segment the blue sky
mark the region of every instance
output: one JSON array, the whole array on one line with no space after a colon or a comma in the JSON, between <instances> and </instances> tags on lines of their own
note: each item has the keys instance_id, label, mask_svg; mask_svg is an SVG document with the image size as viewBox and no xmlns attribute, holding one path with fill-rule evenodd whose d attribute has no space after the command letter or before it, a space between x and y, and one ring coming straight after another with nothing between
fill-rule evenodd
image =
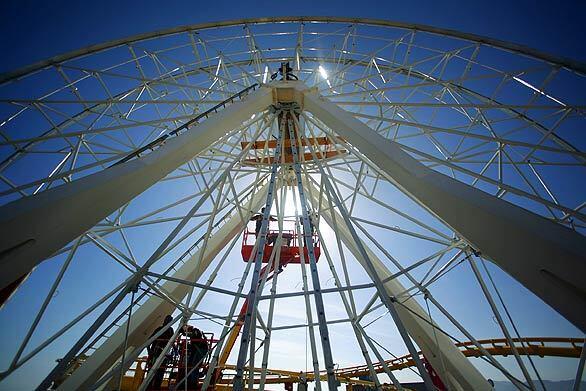
<instances>
[{"instance_id":1,"label":"blue sky","mask_svg":"<svg viewBox=\"0 0 586 391\"><path fill-rule=\"evenodd\" d=\"M557 2L556 7L538 2L523 1L507 2L448 2L417 1L403 2L381 1L357 1L342 5L340 1L300 2L286 4L274 1L238 2L234 1L194 2L134 2L126 1L78 2L56 1L46 3L27 1L7 1L2 6L2 37L1 48L6 54L0 64L0 71L8 71L51 56L90 45L139 33L181 25L249 17L291 15L328 15L378 18L431 25L468 32L523 44L548 53L586 61L586 55L583 51L584 28L582 19L585 14L586 6L577 2ZM502 272L491 270L496 274L497 282L511 302L512 307L525 329L530 329L532 335L577 335L575 330L550 309L543 310L543 305L526 290ZM451 285L439 286L434 291L440 301L464 318L471 310L480 311L477 303L470 303L462 293L468 289L477 289L474 297L480 298L477 285L470 277L470 269L459 270L453 281L460 281L459 290L454 290ZM102 268L98 254L88 254L96 257L90 267L78 265L79 284L100 283L105 281L83 276ZM545 377L558 380L572 377L571 368L560 361L545 368ZM486 317L479 316L469 321L487 337L500 334L495 323L486 322ZM391 325L388 319L385 324L377 326L373 333L382 337ZM43 296L30 292L29 303L38 306ZM42 266L54 276L63 259L56 264ZM290 345L291 335L281 341L284 352L296 347ZM303 316L293 311L284 311L292 318L284 321L303 320ZM283 282L283 288L296 289L299 278L291 278L288 285ZM3 331L22 333L20 325L12 324ZM156 243L148 243L143 250L146 255ZM113 284L122 277L106 274ZM336 318L336 309L328 309L329 317ZM225 287L234 289L226 276ZM80 307L87 298L79 297ZM210 302L209 306L218 306L218 302ZM485 305L481 312L489 313ZM404 259L410 259L407 254L403 254ZM239 276L240 268L233 275ZM0 320L7 320L4 313ZM541 316L541 322L535 322Z\"/></svg>"},{"instance_id":2,"label":"blue sky","mask_svg":"<svg viewBox=\"0 0 586 391\"><path fill-rule=\"evenodd\" d=\"M582 49L586 32L583 19L586 14L586 3L582 1L563 0L554 2L524 0L472 1L425 1L420 0L404 1L341 1L331 0L286 2L272 1L233 1L219 0L211 2L195 1L117 1L107 0L96 2L58 0L48 2L25 0L7 0L1 5L2 37L0 47L5 54L0 65L0 71L7 71L58 54L89 45L148 31L193 23L266 16L301 15L328 15L378 18L431 25L478 34L526 45L549 53L572 58L586 62L586 52Z\"/></svg>"}]
</instances>

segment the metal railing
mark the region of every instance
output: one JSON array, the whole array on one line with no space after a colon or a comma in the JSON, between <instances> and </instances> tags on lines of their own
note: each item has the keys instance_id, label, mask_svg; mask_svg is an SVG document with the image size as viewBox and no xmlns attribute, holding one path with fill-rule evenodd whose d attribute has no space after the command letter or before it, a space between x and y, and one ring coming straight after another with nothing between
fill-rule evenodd
<instances>
[{"instance_id":1,"label":"metal railing","mask_svg":"<svg viewBox=\"0 0 586 391\"><path fill-rule=\"evenodd\" d=\"M203 118L207 118L212 113L217 112L220 108L224 108L227 104L231 103L236 99L240 99L256 89L260 84L256 83L249 86L221 102L190 120L176 129L163 135L143 146L138 148L110 166L111 167L124 163L133 159L133 158L141 156L141 154L148 150L153 150L165 142L170 137L179 135L182 131L187 129L192 125L199 122Z\"/></svg>"},{"instance_id":2,"label":"metal railing","mask_svg":"<svg viewBox=\"0 0 586 391\"><path fill-rule=\"evenodd\" d=\"M520 355L533 355L542 357L546 356L561 357L570 357L579 358L584 344L584 338L546 337L529 337L520 339L514 338L513 341L516 348ZM483 345L490 354L494 355L507 356L513 354L513 347L509 346L507 340L502 339L491 339L479 340L478 342ZM414 366L414 363L410 355L406 355L385 361L391 370L398 370ZM367 365L361 365L352 367L342 368L338 369L336 373L339 376L357 377L369 374ZM482 352L471 342L459 342L455 344L466 357L478 357L483 356ZM382 372L383 368L382 363L374 363L375 372Z\"/></svg>"},{"instance_id":3,"label":"metal railing","mask_svg":"<svg viewBox=\"0 0 586 391\"><path fill-rule=\"evenodd\" d=\"M85 360L85 357L90 355L89 351L94 351L98 349L101 341L105 340L112 336L113 332L121 325L116 322L126 316L128 309L126 309L97 336L78 356ZM170 273L172 270L177 272L177 268L182 266L188 258L193 256L193 254L200 250L205 237L205 234L201 236L186 250L168 267L165 273ZM233 209L226 213L215 222L210 233L211 236L218 231L233 215L239 213ZM255 193L254 191L250 191L245 194L240 202L241 205L246 204ZM267 177L258 182L260 188L268 181ZM137 300L137 305L142 305L141 300ZM145 293L148 299L149 294Z\"/></svg>"}]
</instances>

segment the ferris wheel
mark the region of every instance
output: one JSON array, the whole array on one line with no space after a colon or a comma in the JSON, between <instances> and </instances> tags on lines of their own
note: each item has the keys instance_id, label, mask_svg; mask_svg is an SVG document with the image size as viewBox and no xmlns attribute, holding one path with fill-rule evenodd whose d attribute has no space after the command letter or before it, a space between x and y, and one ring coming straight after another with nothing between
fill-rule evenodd
<instances>
[{"instance_id":1,"label":"ferris wheel","mask_svg":"<svg viewBox=\"0 0 586 391\"><path fill-rule=\"evenodd\" d=\"M586 65L510 43L439 28L379 20L324 17L285 17L239 20L179 27L91 46L0 76L0 283L0 322L16 326L2 337L3 354L0 385L20 381L40 389L264 389L272 383L333 390L341 386L409 390L408 382L421 382L427 390L489 390L495 373L524 391L545 387L534 356L570 356L580 382L586 356L582 348L586 329L586 211L586 156L585 117ZM564 334L535 337L540 322ZM206 353L190 363L197 341L204 342ZM195 338L190 327L202 330Z\"/></svg>"}]
</instances>

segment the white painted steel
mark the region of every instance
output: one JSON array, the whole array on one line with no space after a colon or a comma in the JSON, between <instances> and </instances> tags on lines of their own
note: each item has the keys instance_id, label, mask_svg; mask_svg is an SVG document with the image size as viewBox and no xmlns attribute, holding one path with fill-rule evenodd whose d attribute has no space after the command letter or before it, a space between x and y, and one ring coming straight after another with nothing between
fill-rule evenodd
<instances>
[{"instance_id":1,"label":"white painted steel","mask_svg":"<svg viewBox=\"0 0 586 391\"><path fill-rule=\"evenodd\" d=\"M491 390L490 385L468 359L463 355L449 338L443 334L434 331L434 327L427 323L423 319L433 323L423 308L418 304L414 297L402 302L404 306L396 306L397 311L406 329L438 373L440 373L443 366L441 360L443 359L448 372L453 376L453 380L448 377L447 382L451 386L472 390ZM341 215L336 211L330 208L323 208L320 215L331 227L335 218L337 227L337 234L359 263L366 269L366 265L356 244L350 232ZM392 274L384 264L364 242L363 244L379 278L383 281L389 278ZM395 296L405 291L404 286L396 279L391 279L383 285L390 296ZM308 192L312 205L318 205L320 190L307 180L305 187L311 188ZM329 196L322 192L323 202L329 205ZM442 376L442 380L446 381L446 376Z\"/></svg>"},{"instance_id":2,"label":"white painted steel","mask_svg":"<svg viewBox=\"0 0 586 391\"><path fill-rule=\"evenodd\" d=\"M119 359L124 340L124 325L122 325L89 357L87 361L66 380L59 388L60 390L87 389ZM237 235L242 231L248 220L243 221L238 214L235 214L209 238L207 247L199 250L195 253L174 273L172 277L193 281L197 281L222 249ZM148 339L155 328L161 325L165 316L172 313L175 309L171 304L154 296L138 308L132 317L127 345L136 347ZM181 301L189 291L190 286L171 281L167 281L162 285L177 301ZM253 197L250 205L252 210L258 210L264 202L268 185L264 184ZM200 263L194 262L202 256L201 251L205 251ZM250 211L245 215L250 217Z\"/></svg>"},{"instance_id":3,"label":"white painted steel","mask_svg":"<svg viewBox=\"0 0 586 391\"><path fill-rule=\"evenodd\" d=\"M151 186L181 165L199 154L228 132L238 127L253 114L263 111L272 103L271 89L261 88L240 101L232 103L219 113L211 116L200 124L176 137L168 139L166 144L146 155L41 193L15 201L0 208L0 235L3 239L0 248L0 288L3 288L31 270L42 261Z\"/></svg>"},{"instance_id":4,"label":"white painted steel","mask_svg":"<svg viewBox=\"0 0 586 391\"><path fill-rule=\"evenodd\" d=\"M357 234L376 247L366 252L389 295L408 297L421 291L469 340L476 341L463 327L464 319L456 319L425 289L446 275L471 245L584 330L585 292L583 287L586 217L581 189L563 176L586 167L579 131L586 107L579 93L565 95L564 84L574 83L579 92L586 66L577 62L548 55L524 47L464 33L413 24L365 19L325 17L281 17L248 19L184 26L105 43L53 58L1 76L2 104L8 115L0 120L0 186L1 202L13 202L0 208L0 288L27 272L46 257L66 254L72 265L85 261L76 251L81 246L100 251L142 280L149 293L169 295L162 299L152 297L132 316L128 354L134 354L166 314L178 310L190 312L181 301L194 287L202 290L191 308L197 308L206 292L234 295L228 316L211 314L224 322L222 336L227 334L251 265L244 266L238 292L211 286L216 276L224 277L220 263L206 282L197 280L222 247L240 230L250 214L238 200L248 186L255 186L267 167L240 162L240 141L248 141L252 123L266 119L262 112L278 95L273 88L298 85L297 101L306 108L300 119L313 137L326 135L344 153L320 163L303 162L303 174L319 183L319 168L324 168L335 189L353 193L341 202L349 206L347 214L336 216L339 249L343 242L364 267L366 253L355 241ZM185 219L172 213L172 208L213 194L210 185L225 163L234 163L210 213L197 213L204 221L169 247L186 245L192 233L210 223L200 250L171 277L171 271L141 275L128 230ZM486 389L488 383L447 337L427 323L431 316L412 298L397 306L400 320L447 385L453 390ZM88 389L105 373L115 372L123 344L125 325L116 320L106 334L113 333L63 385L60 389ZM233 105L143 157L106 169L113 163L227 97L253 83L263 83L264 89ZM40 326L62 281L59 275L8 369L0 374L3 381L39 353L116 293L117 288L36 347L30 342L43 335ZM352 282L346 273L346 286L320 290L350 296L344 319L320 319L325 325L351 323L371 373L372 368L362 336L379 361L390 357L381 355L359 321L377 311L376 294L358 315L351 295L377 284ZM320 371L314 338L310 291L304 274L304 291L278 292L276 278L270 295L259 297L277 305L276 299L304 297L307 321L272 326L272 311L266 327L259 312L259 329L265 332L262 372L268 374L271 331L308 328L316 374ZM371 236L367 228L442 247L405 268L395 262L400 271L394 277L373 252L379 250L394 263L392 250ZM184 179L193 180L186 193L154 209L132 200L155 183L171 187ZM389 181L440 220L420 221L378 191L377 184ZM415 229L375 221L361 213L375 205L416 225ZM281 82L268 79L283 60L292 62L294 74L313 89L307 92L301 82ZM233 217L212 236L208 237L219 205L231 210ZM46 165L32 175L15 175L34 165L38 156L48 156ZM517 385L521 383L483 349L484 358ZM49 80L48 91L28 85L34 73ZM107 331L89 328L92 349ZM266 145L245 157L266 157L272 155ZM321 199L322 218L331 225L332 212ZM406 290L397 279L407 276L414 285ZM411 275L411 271L425 273L421 286ZM102 389L111 390L117 386L104 377ZM140 218L126 212L127 207L140 209ZM213 146L230 129L239 129ZM332 274L337 278L336 266L328 259ZM21 85L31 94L15 94ZM325 194L312 191L313 201ZM257 179L243 184L246 174ZM24 302L17 292L13 304ZM252 210L260 208L257 195ZM564 179L560 185L552 172ZM122 245L111 236L122 236ZM334 48L321 45L332 40ZM348 142L338 144L340 134ZM280 41L276 47L266 39Z\"/></svg>"},{"instance_id":5,"label":"white painted steel","mask_svg":"<svg viewBox=\"0 0 586 391\"><path fill-rule=\"evenodd\" d=\"M489 258L579 328L586 331L586 311L577 311L578 308L586 308L586 293L582 279L586 272L586 238L578 233L522 208L488 194L426 167L401 149L398 144L381 136L343 109L314 93L306 93L304 97L305 108L355 147L387 174L389 180L448 225L485 257Z\"/></svg>"}]
</instances>

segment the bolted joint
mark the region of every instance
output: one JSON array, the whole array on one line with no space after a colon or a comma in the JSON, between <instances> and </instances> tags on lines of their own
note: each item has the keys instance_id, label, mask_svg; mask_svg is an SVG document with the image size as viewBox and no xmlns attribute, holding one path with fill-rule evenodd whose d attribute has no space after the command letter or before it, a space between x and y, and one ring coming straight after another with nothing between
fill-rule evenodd
<instances>
[{"instance_id":1,"label":"bolted joint","mask_svg":"<svg viewBox=\"0 0 586 391\"><path fill-rule=\"evenodd\" d=\"M126 293L137 293L140 286L141 280L142 280L141 276L138 275L137 274L131 282L130 281L126 288Z\"/></svg>"},{"instance_id":2,"label":"bolted joint","mask_svg":"<svg viewBox=\"0 0 586 391\"><path fill-rule=\"evenodd\" d=\"M140 285L140 282L137 282L137 283L130 287L130 292L135 293L137 293L139 289Z\"/></svg>"}]
</instances>

